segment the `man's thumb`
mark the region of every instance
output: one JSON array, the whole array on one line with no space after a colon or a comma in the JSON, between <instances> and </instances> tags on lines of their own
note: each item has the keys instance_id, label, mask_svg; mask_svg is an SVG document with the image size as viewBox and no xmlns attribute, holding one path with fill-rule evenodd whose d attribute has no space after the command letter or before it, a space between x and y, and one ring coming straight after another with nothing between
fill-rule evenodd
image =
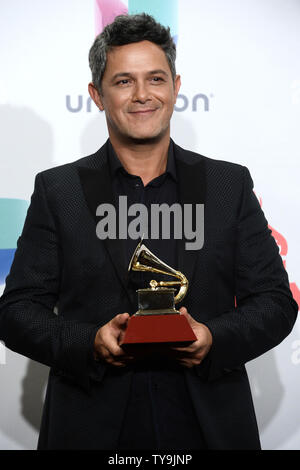
<instances>
[{"instance_id":1,"label":"man's thumb","mask_svg":"<svg viewBox=\"0 0 300 470\"><path fill-rule=\"evenodd\" d=\"M184 315L187 319L190 324L194 322L194 320L192 316L190 315L185 307L181 307L179 310L181 315Z\"/></svg>"},{"instance_id":2,"label":"man's thumb","mask_svg":"<svg viewBox=\"0 0 300 470\"><path fill-rule=\"evenodd\" d=\"M120 325L125 324L130 316L129 313L125 312L127 313L118 314L116 317L117 323Z\"/></svg>"}]
</instances>

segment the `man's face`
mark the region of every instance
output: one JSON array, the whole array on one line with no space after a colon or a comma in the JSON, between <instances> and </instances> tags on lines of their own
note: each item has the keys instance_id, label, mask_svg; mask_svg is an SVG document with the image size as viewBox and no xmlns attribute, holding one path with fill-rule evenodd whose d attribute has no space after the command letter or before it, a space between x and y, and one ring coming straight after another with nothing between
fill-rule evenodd
<instances>
[{"instance_id":1,"label":"man's face","mask_svg":"<svg viewBox=\"0 0 300 470\"><path fill-rule=\"evenodd\" d=\"M136 43L114 47L107 55L107 63L102 82L101 96L90 83L89 90L92 97L101 110L105 110L109 134L120 141L129 140L142 140L163 137L170 130L170 122L180 85L180 77L176 76L174 84L169 65L164 52L160 47L150 41L143 41Z\"/></svg>"}]
</instances>

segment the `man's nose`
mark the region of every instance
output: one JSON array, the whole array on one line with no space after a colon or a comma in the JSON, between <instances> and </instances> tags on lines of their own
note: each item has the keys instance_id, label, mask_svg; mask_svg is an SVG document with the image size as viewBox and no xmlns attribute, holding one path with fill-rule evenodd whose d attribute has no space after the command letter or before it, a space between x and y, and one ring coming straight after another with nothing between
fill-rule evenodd
<instances>
[{"instance_id":1,"label":"man's nose","mask_svg":"<svg viewBox=\"0 0 300 470\"><path fill-rule=\"evenodd\" d=\"M143 81L137 82L139 81L137 81L134 88L134 92L133 99L134 101L138 101L143 103L147 101L150 97L150 93L146 83Z\"/></svg>"}]
</instances>

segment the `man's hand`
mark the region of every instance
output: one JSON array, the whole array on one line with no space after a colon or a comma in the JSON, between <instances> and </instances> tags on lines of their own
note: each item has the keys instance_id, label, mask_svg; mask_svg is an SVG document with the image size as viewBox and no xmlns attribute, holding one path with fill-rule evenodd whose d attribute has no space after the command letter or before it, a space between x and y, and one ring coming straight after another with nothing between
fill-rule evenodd
<instances>
[{"instance_id":1,"label":"man's hand","mask_svg":"<svg viewBox=\"0 0 300 470\"><path fill-rule=\"evenodd\" d=\"M100 328L97 332L94 344L94 355L95 359L99 358L114 366L123 367L132 361L133 357L126 354L121 348L119 344L124 334L130 314L126 313L122 313L117 315L109 322Z\"/></svg>"},{"instance_id":2,"label":"man's hand","mask_svg":"<svg viewBox=\"0 0 300 470\"><path fill-rule=\"evenodd\" d=\"M184 347L172 347L172 349L176 354L175 356L179 363L189 368L200 364L208 353L211 347L212 343L212 336L210 331L205 325L194 320L191 316L187 311L185 307L180 307L180 313L186 317L194 333L197 338L198 339L188 346Z\"/></svg>"}]
</instances>

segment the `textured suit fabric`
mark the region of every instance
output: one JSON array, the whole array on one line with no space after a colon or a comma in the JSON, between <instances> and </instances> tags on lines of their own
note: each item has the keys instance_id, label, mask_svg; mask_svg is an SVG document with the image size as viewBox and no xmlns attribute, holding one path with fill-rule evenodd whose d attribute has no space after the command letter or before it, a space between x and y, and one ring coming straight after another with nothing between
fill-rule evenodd
<instances>
[{"instance_id":1,"label":"textured suit fabric","mask_svg":"<svg viewBox=\"0 0 300 470\"><path fill-rule=\"evenodd\" d=\"M142 363L136 367L132 379L130 396L124 417L117 448L122 450L129 449L182 450L186 449L195 450L202 450L206 449L199 423L196 417L194 408L188 393L184 373L170 360L168 364L160 359L155 363L151 360L149 366Z\"/></svg>"},{"instance_id":2,"label":"textured suit fabric","mask_svg":"<svg viewBox=\"0 0 300 470\"><path fill-rule=\"evenodd\" d=\"M91 156L41 172L36 177L34 190L24 226L3 295L0 300L0 337L10 349L49 366L50 372L38 447L42 449L116 449L130 390L132 371L130 367L119 369L93 360L92 350L96 331L118 313L136 311L136 294L128 286L127 266L122 266L122 240L99 240L95 234L96 208L102 202L113 202L113 197L107 159L107 143ZM260 446L250 389L244 364L277 345L290 333L296 318L298 307L291 294L288 279L276 244L267 225L267 221L252 190L253 185L248 169L240 165L211 159L182 149L174 145L181 203L205 203L204 246L197 252L185 250L185 238L178 245L178 269L187 275L191 285L183 303L195 320L206 324L213 334L213 347L203 363L192 369L185 369L186 380L206 445L212 449L256 449Z\"/></svg>"}]
</instances>

